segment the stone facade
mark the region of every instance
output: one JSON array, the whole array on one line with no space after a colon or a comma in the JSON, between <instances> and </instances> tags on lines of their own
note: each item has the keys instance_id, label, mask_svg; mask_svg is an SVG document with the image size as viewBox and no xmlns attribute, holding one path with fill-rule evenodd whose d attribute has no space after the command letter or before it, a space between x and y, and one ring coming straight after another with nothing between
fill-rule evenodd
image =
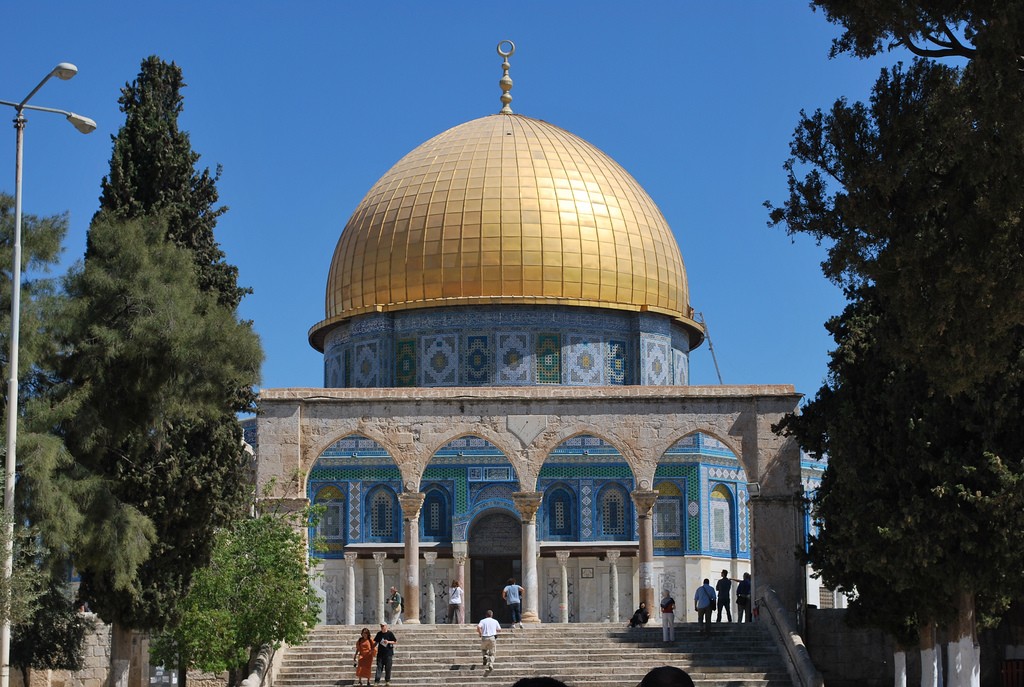
<instances>
[{"instance_id":1,"label":"stone facade","mask_svg":"<svg viewBox=\"0 0 1024 687\"><path fill-rule=\"evenodd\" d=\"M681 621L694 585L726 568L735 576L752 568L756 584L770 584L792 606L804 598L803 573L791 553L803 544L805 524L801 501L804 491L798 447L771 432L771 425L796 408L799 397L790 386L654 387L550 387L478 388L274 389L262 391L257 422L259 485L274 480L274 498L298 507L310 500L310 485L318 462L348 436L364 438L382 462L382 482L401 497L418 497L387 517L401 519L404 536L368 541L362 534L344 537L335 560L321 562L325 622L349 622L348 609L364 621L376 620L381 608L380 589L396 585L406 590L408 621L440 621L448 582L465 574L455 556L460 545L466 547L470 566L476 558L473 537L455 535L448 546L420 540L420 512L435 459L447 445L463 437L477 437L493 447L511 469L509 486L491 485L498 499L515 505L502 511L521 526L521 540L513 553L523 553L521 574L535 620L551 622L561 611L563 570L556 552L566 550L567 609L570 619L593 621L627 616L641 597L653 604L654 589L669 589L677 599ZM698 555L656 555L651 515L659 495L653 488L673 446L697 434L713 438L735 456L736 466L720 468L717 479L725 474L742 487L745 502L747 483L756 483L760 495L747 501L750 546L744 562L727 553L724 560L705 550ZM591 437L612 448L622 466L630 524L621 541L576 536L572 541L546 541L544 526L538 536L537 511L544 512L545 468L557 462L559 446L579 436ZM617 604L609 596L612 573L609 556L618 558L613 576L621 582ZM427 570L419 556L422 551L440 554ZM363 524L356 518L349 520L347 536ZM708 517L707 504L693 503L701 517ZM468 514L467 528L484 512L493 509ZM348 507L366 507L366 500L353 499ZM424 614L431 604L435 610L433 619ZM532 498L536 504L521 510Z\"/></svg>"}]
</instances>

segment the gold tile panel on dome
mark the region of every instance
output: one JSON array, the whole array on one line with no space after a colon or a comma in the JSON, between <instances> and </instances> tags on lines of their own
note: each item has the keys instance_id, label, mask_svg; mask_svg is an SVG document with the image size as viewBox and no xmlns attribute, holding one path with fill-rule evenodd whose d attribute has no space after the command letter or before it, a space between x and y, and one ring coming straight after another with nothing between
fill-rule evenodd
<instances>
[{"instance_id":1,"label":"gold tile panel on dome","mask_svg":"<svg viewBox=\"0 0 1024 687\"><path fill-rule=\"evenodd\" d=\"M338 323L360 314L467 304L550 304L652 312L669 316L687 328L693 347L703 339L703 328L693 319L683 261L672 231L652 199L622 167L593 145L550 123L512 113L507 104L503 112L460 124L426 141L401 159L370 189L345 226L334 253L327 282L325 319L310 329L310 344L322 351L325 334Z\"/></svg>"}]
</instances>

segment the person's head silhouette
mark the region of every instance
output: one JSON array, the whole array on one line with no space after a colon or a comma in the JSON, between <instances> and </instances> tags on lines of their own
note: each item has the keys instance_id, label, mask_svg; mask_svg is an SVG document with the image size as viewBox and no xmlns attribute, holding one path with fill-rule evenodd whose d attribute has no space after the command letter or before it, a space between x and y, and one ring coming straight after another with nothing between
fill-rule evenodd
<instances>
[{"instance_id":1,"label":"person's head silhouette","mask_svg":"<svg viewBox=\"0 0 1024 687\"><path fill-rule=\"evenodd\" d=\"M640 683L639 687L696 687L688 674L684 671L678 668L671 666L661 666L655 668L648 672Z\"/></svg>"}]
</instances>

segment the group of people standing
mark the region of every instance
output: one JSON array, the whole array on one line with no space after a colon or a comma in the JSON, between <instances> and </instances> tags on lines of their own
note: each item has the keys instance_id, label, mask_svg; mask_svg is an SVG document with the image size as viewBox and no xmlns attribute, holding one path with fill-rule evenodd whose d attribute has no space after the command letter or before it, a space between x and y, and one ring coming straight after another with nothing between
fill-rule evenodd
<instances>
[{"instance_id":1,"label":"group of people standing","mask_svg":"<svg viewBox=\"0 0 1024 687\"><path fill-rule=\"evenodd\" d=\"M380 623L380 631L371 639L369 628L363 628L355 645L353 664L359 685L369 685L372 673L375 684L379 684L381 677L385 677L385 685L390 685L395 645L398 641L389 624L402 625L403 598L396 587L392 587L384 605L389 621ZM493 669L496 653L496 640L501 624L493 618L493 611L489 609L476 628L481 640L481 648L485 672L490 673ZM513 628L523 629L521 611L524 588L516 583L514 577L509 579L501 594L510 612ZM453 580L450 586L447 622L461 624L464 620L464 592L457 580ZM376 658L376 671L372 670Z\"/></svg>"},{"instance_id":2,"label":"group of people standing","mask_svg":"<svg viewBox=\"0 0 1024 687\"><path fill-rule=\"evenodd\" d=\"M694 594L694 607L697 612L702 634L710 633L711 614L718 608L717 622L722 622L722 613L725 611L727 622L732 622L731 605L732 581L738 582L737 593L738 622L751 622L751 573L744 573L742 580L735 580L728 577L728 570L723 570L715 587L711 587L709 579L705 578ZM663 635L663 641L667 642L674 641L675 601L668 590L664 590L660 605ZM642 627L649 621L650 615L645 603L641 602L629 621L628 628Z\"/></svg>"}]
</instances>

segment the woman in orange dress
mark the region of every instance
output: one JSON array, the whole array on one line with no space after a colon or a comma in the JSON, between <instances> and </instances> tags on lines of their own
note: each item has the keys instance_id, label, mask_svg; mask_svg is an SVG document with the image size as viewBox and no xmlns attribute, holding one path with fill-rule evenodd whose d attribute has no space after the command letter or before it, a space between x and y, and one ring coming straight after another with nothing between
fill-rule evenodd
<instances>
[{"instance_id":1,"label":"woman in orange dress","mask_svg":"<svg viewBox=\"0 0 1024 687\"><path fill-rule=\"evenodd\" d=\"M369 628L363 628L356 643L353 661L356 668L356 675L359 685L364 685L363 680L365 677L367 687L370 683L373 669L373 664L376 653L376 648L371 638Z\"/></svg>"}]
</instances>

